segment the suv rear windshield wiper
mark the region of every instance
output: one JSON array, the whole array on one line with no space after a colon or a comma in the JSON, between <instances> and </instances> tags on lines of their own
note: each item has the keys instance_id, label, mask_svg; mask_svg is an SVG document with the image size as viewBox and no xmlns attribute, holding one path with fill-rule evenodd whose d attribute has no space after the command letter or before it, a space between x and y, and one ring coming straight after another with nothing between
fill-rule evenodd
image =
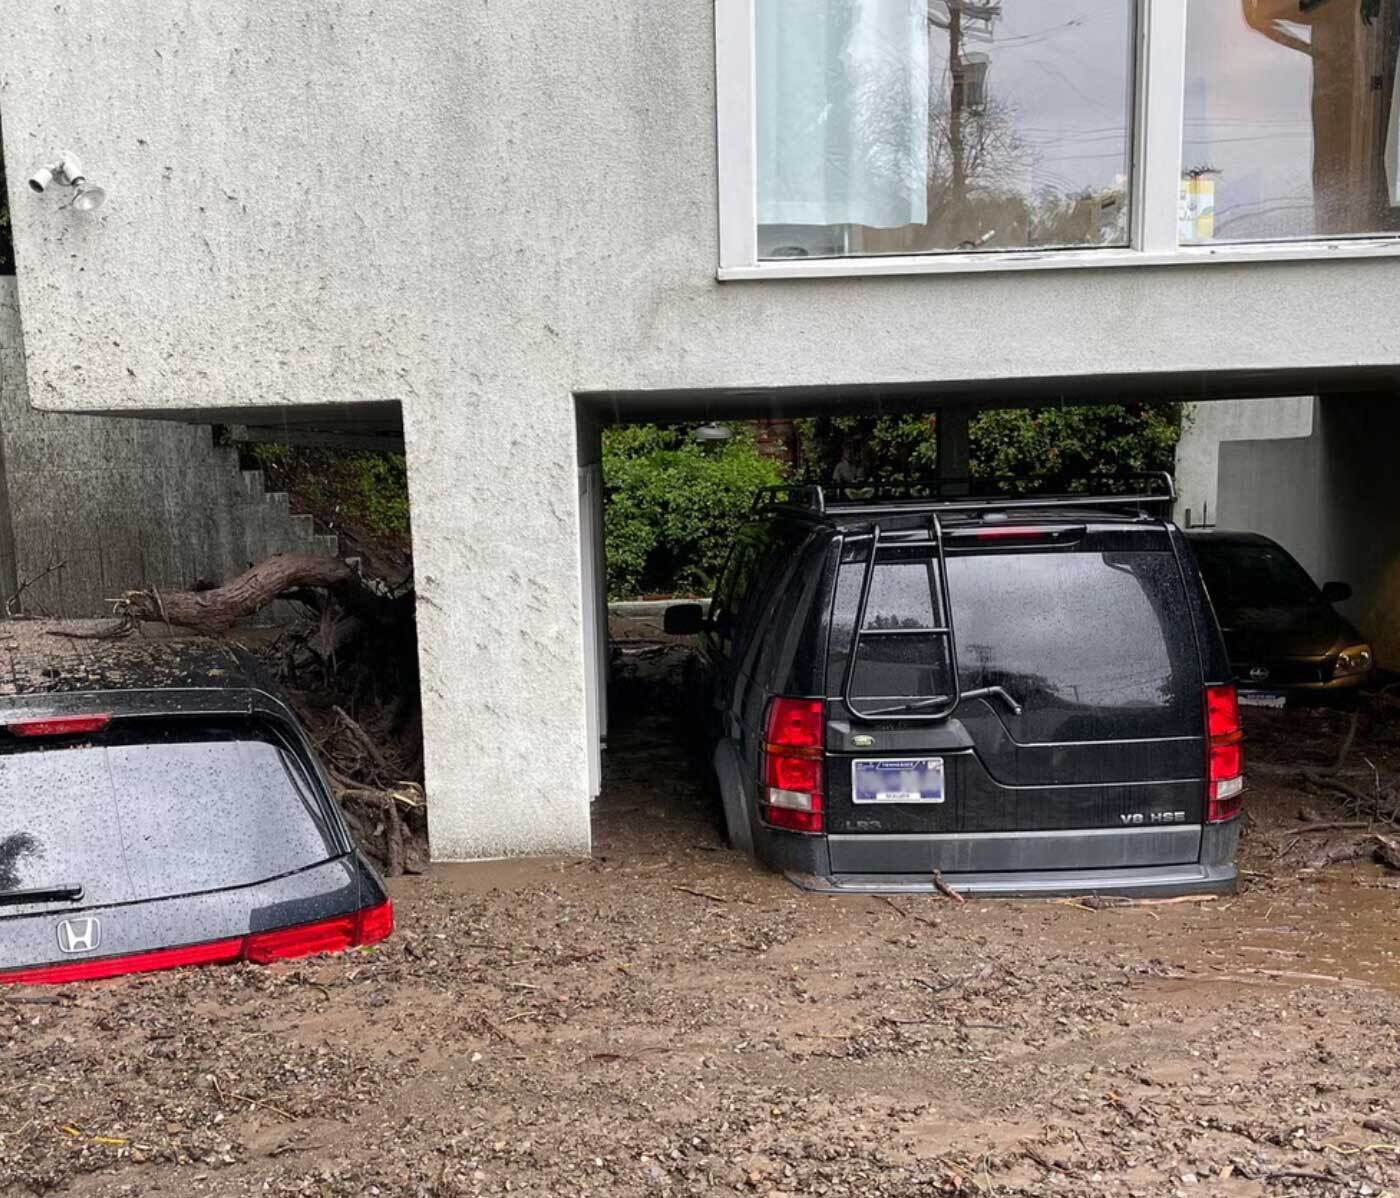
<instances>
[{"instance_id":1,"label":"suv rear windshield wiper","mask_svg":"<svg viewBox=\"0 0 1400 1198\"><path fill-rule=\"evenodd\" d=\"M83 897L84 889L81 884L59 884L54 886L0 891L0 906L17 905L57 901L77 901Z\"/></svg>"},{"instance_id":2,"label":"suv rear windshield wiper","mask_svg":"<svg viewBox=\"0 0 1400 1198\"><path fill-rule=\"evenodd\" d=\"M1003 688L998 685L961 691L961 699L982 698L998 698L1006 704L1012 713L1019 716L1023 711L1022 705L1018 702ZM939 695L907 703L865 712L865 716L870 718L897 713L911 713L947 702L948 696Z\"/></svg>"}]
</instances>

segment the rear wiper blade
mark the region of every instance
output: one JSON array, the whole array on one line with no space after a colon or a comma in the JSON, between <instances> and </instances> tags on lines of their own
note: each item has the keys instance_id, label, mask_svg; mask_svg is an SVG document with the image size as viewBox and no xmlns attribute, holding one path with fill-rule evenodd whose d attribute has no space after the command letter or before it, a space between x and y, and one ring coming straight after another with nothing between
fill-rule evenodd
<instances>
[{"instance_id":1,"label":"rear wiper blade","mask_svg":"<svg viewBox=\"0 0 1400 1198\"><path fill-rule=\"evenodd\" d=\"M53 886L25 889L16 889L0 891L0 906L4 906L59 901L77 901L83 897L84 889L81 884L59 884Z\"/></svg>"},{"instance_id":2,"label":"rear wiper blade","mask_svg":"<svg viewBox=\"0 0 1400 1198\"><path fill-rule=\"evenodd\" d=\"M990 686L960 692L963 700L978 698L996 698L1005 703L1012 713L1018 716L1023 714L1023 707L1001 686ZM896 706L873 710L863 713L868 718L899 713L910 713L947 702L949 696L933 696L928 698Z\"/></svg>"}]
</instances>

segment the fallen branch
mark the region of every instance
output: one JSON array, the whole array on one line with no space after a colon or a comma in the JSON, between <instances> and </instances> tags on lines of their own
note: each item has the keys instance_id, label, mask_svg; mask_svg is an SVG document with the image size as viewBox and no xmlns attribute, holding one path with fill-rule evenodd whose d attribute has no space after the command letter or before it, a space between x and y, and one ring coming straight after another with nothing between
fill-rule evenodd
<instances>
[{"instance_id":1,"label":"fallen branch","mask_svg":"<svg viewBox=\"0 0 1400 1198\"><path fill-rule=\"evenodd\" d=\"M1102 895L1091 895L1076 899L1058 900L1064 905L1070 905L1090 910L1095 910L1136 907L1147 907L1209 902L1217 901L1220 896L1213 894L1201 894L1154 898L1133 898L1124 896Z\"/></svg>"},{"instance_id":2,"label":"fallen branch","mask_svg":"<svg viewBox=\"0 0 1400 1198\"><path fill-rule=\"evenodd\" d=\"M1331 821L1311 823L1297 828L1287 830L1286 834L1290 836L1296 836L1326 831L1343 830L1367 829L1372 826L1371 821Z\"/></svg>"},{"instance_id":3,"label":"fallen branch","mask_svg":"<svg viewBox=\"0 0 1400 1198\"><path fill-rule=\"evenodd\" d=\"M673 889L680 892L686 893L709 900L713 902L722 904L728 901L725 897L708 892L683 885L674 885Z\"/></svg>"},{"instance_id":4,"label":"fallen branch","mask_svg":"<svg viewBox=\"0 0 1400 1198\"><path fill-rule=\"evenodd\" d=\"M964 896L945 881L940 871L934 870L932 876L932 880L936 889L942 894L960 905L965 904L966 900Z\"/></svg>"},{"instance_id":5,"label":"fallen branch","mask_svg":"<svg viewBox=\"0 0 1400 1198\"><path fill-rule=\"evenodd\" d=\"M349 564L339 558L310 554L278 554L263 560L228 583L209 590L162 593L153 588L127 592L115 605L116 615L130 620L163 622L209 634L225 633L240 620L250 617L289 591L311 588L340 589L358 585L357 577Z\"/></svg>"}]
</instances>

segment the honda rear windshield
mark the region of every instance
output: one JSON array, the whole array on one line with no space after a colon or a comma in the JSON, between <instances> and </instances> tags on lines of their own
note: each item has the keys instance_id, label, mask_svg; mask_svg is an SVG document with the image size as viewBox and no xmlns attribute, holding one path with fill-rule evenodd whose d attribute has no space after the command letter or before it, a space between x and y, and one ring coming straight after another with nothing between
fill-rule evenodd
<instances>
[{"instance_id":1,"label":"honda rear windshield","mask_svg":"<svg viewBox=\"0 0 1400 1198\"><path fill-rule=\"evenodd\" d=\"M1097 724L1112 717L1113 736L1194 731L1199 711L1200 676L1191 621L1176 560L1171 551L1042 551L949 553L947 563L952 626L956 636L961 691L1000 686L1024 711L1016 717L1007 702L992 700L996 711L1022 742L1069 736L1094 737ZM905 629L899 636L862 636L850 693L864 710L886 710L950 693L953 684L938 595L936 563L927 548L881 550L871 582L864 629ZM856 547L841 564L829 671L834 695L842 686L865 561Z\"/></svg>"},{"instance_id":2,"label":"honda rear windshield","mask_svg":"<svg viewBox=\"0 0 1400 1198\"><path fill-rule=\"evenodd\" d=\"M248 885L302 869L340 855L339 841L304 762L272 725L246 720L117 720L104 732L87 736L22 740L0 733L0 893L82 887L81 906L139 901ZM26 910L12 901L0 906L0 918Z\"/></svg>"}]
</instances>

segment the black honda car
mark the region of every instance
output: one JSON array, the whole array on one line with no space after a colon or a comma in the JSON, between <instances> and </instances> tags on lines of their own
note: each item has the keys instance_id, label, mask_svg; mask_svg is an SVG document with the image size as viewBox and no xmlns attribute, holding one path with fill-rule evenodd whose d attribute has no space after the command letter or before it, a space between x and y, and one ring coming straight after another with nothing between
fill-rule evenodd
<instances>
[{"instance_id":1,"label":"black honda car","mask_svg":"<svg viewBox=\"0 0 1400 1198\"><path fill-rule=\"evenodd\" d=\"M373 944L392 933L394 912L381 879L353 844L310 743L291 711L249 672L256 668L241 653L207 641L73 639L37 622L0 623L0 982L61 983L186 965L279 960Z\"/></svg>"},{"instance_id":2,"label":"black honda car","mask_svg":"<svg viewBox=\"0 0 1400 1198\"><path fill-rule=\"evenodd\" d=\"M1336 701L1353 697L1371 678L1374 668L1373 650L1357 629L1331 606L1350 598L1351 588L1344 582L1329 582L1319 588L1301 565L1278 543L1259 533L1193 530L1187 533L1221 626L1229 656L1241 687L1242 701L1279 706L1286 701Z\"/></svg>"},{"instance_id":3,"label":"black honda car","mask_svg":"<svg viewBox=\"0 0 1400 1198\"><path fill-rule=\"evenodd\" d=\"M698 710L706 717L729 839L811 889L844 891L927 890L940 884L988 894L1180 894L1233 888L1243 785L1242 734L1231 668L1193 558L1180 531L1158 513L1173 500L1169 478L1131 494L939 495L937 487L781 488L759 494L750 522L739 531L707 615L695 604L670 608L668 630L699 634Z\"/></svg>"}]
</instances>

